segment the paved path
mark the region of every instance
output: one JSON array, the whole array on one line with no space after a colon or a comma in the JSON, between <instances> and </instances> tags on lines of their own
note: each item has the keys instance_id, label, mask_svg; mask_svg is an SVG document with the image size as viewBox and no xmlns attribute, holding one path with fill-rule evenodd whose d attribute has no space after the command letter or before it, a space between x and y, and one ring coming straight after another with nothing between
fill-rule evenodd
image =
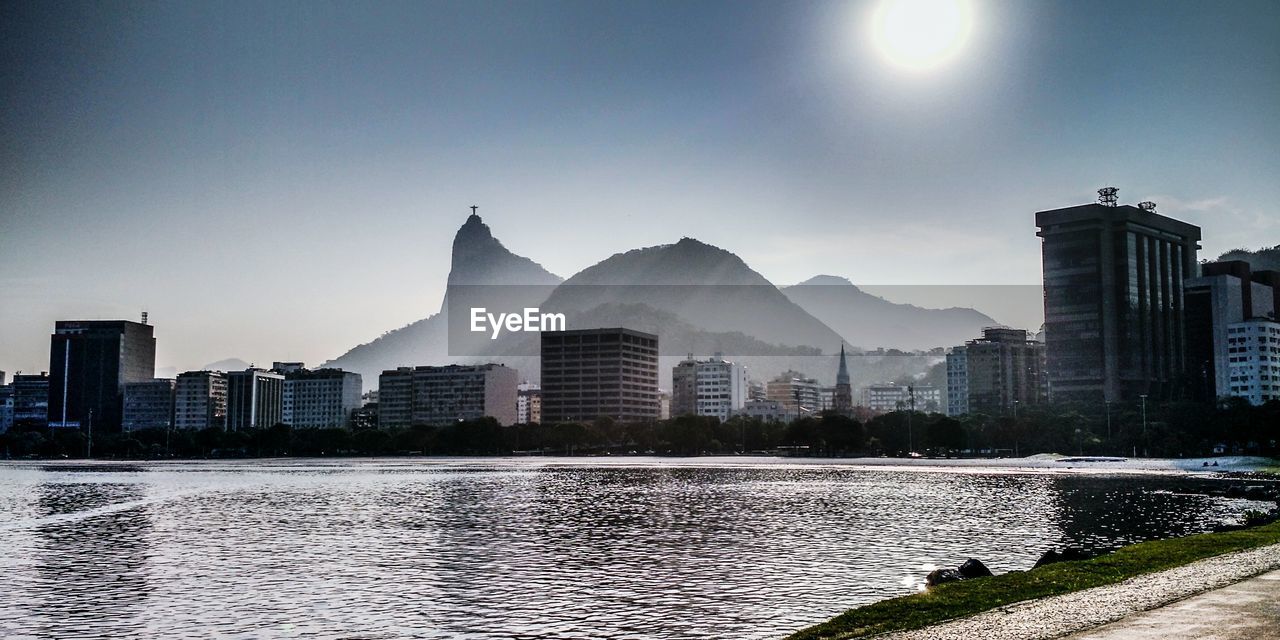
<instances>
[{"instance_id":1,"label":"paved path","mask_svg":"<svg viewBox=\"0 0 1280 640\"><path fill-rule=\"evenodd\" d=\"M1223 640L1250 639L1280 639L1280 548L1279 544L1207 559L1165 571L1140 576L1115 584L1017 604L915 631L878 636L886 640L1046 640L1066 637L1083 640L1215 638Z\"/></svg>"},{"instance_id":2,"label":"paved path","mask_svg":"<svg viewBox=\"0 0 1280 640\"><path fill-rule=\"evenodd\" d=\"M1068 637L1073 640L1169 640L1179 638L1194 638L1202 640L1247 640L1280 639L1280 571L1274 571L1234 585L1211 591L1159 608L1130 616L1119 621Z\"/></svg>"}]
</instances>

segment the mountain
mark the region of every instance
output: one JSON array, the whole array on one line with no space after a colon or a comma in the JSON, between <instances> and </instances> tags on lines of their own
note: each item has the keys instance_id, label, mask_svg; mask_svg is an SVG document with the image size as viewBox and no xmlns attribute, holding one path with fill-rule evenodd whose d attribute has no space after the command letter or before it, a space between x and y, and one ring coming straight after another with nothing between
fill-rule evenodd
<instances>
[{"instance_id":1,"label":"mountain","mask_svg":"<svg viewBox=\"0 0 1280 640\"><path fill-rule=\"evenodd\" d=\"M1264 248L1253 251L1241 248L1229 251L1221 255L1217 260L1242 260L1248 262L1253 271L1266 270L1280 271L1280 245L1269 248Z\"/></svg>"},{"instance_id":2,"label":"mountain","mask_svg":"<svg viewBox=\"0 0 1280 640\"><path fill-rule=\"evenodd\" d=\"M447 282L451 286L482 288L489 285L499 286L515 304L538 304L550 286L560 283L562 279L528 258L512 253L496 238L480 216L472 214L457 231L452 246L451 267ZM445 364L458 359L450 356L447 321L448 297L446 293L440 312L396 330L389 331L371 342L359 345L321 366L340 368L362 374L366 388L376 388L378 375L384 370L402 366Z\"/></svg>"},{"instance_id":3,"label":"mountain","mask_svg":"<svg viewBox=\"0 0 1280 640\"><path fill-rule=\"evenodd\" d=\"M689 238L683 238L678 242L619 253L574 275L556 288L542 305L542 309L565 313L571 328L575 326L574 317L603 305L641 305L664 312L700 330L719 334L738 333L760 342L781 347L809 347L828 352L835 352L843 342L841 336L786 297L778 288L729 251ZM747 353L734 354L728 350L725 355L751 355ZM663 352L673 352L663 345Z\"/></svg>"},{"instance_id":4,"label":"mountain","mask_svg":"<svg viewBox=\"0 0 1280 640\"><path fill-rule=\"evenodd\" d=\"M238 358L228 358L204 365L200 370L209 371L242 371L250 367L251 363Z\"/></svg>"},{"instance_id":5,"label":"mountain","mask_svg":"<svg viewBox=\"0 0 1280 640\"><path fill-rule=\"evenodd\" d=\"M980 336L982 328L999 324L992 318L971 308L930 309L908 304L895 303L864 292L845 278L820 274L797 285L782 288L782 292L791 300L842 335L850 344L864 348L923 349L956 345Z\"/></svg>"}]
</instances>

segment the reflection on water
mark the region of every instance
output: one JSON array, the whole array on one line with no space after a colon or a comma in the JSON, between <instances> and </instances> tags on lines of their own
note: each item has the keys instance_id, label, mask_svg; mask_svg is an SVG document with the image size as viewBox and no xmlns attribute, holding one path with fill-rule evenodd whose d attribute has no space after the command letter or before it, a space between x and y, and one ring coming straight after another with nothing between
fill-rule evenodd
<instances>
[{"instance_id":1,"label":"reflection on water","mask_svg":"<svg viewBox=\"0 0 1280 640\"><path fill-rule=\"evenodd\" d=\"M0 571L9 579L0 594L0 636L46 638L136 637L527 638L773 637L866 602L914 591L928 567L979 557L997 572L1028 568L1046 548L1064 543L1104 549L1151 537L1199 532L1254 505L1195 493L1216 480L1173 476L1091 476L934 469L913 471L759 461L596 464L580 460L161 463L138 468L0 467Z\"/></svg>"}]
</instances>

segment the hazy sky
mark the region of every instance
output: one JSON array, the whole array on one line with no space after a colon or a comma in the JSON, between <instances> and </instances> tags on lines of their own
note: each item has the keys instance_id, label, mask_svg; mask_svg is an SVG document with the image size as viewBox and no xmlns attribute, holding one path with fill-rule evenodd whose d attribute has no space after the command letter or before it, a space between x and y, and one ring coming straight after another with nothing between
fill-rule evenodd
<instances>
[{"instance_id":1,"label":"hazy sky","mask_svg":"<svg viewBox=\"0 0 1280 640\"><path fill-rule=\"evenodd\" d=\"M1161 212L1204 226L1204 253L1280 243L1280 2L971 2L971 31L954 56L928 69L904 70L874 42L874 2L466 2L429 3L213 2L135 3L3 2L0 16L0 370L47 369L49 333L56 318L135 317L145 307L157 328L159 367L193 368L221 358L321 361L437 310L447 272L451 237L474 204L505 245L565 277L616 252L691 236L733 251L779 285L827 272L867 284L1038 283L1041 274L1033 211L1091 201L1098 186L1117 184L1123 202L1155 199Z\"/></svg>"}]
</instances>

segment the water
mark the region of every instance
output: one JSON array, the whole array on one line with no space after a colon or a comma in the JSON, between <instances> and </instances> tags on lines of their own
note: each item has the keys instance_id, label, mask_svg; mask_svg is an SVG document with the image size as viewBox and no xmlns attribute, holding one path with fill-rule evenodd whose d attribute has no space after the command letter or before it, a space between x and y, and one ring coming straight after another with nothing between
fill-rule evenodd
<instances>
[{"instance_id":1,"label":"water","mask_svg":"<svg viewBox=\"0 0 1280 640\"><path fill-rule=\"evenodd\" d=\"M1221 480L1179 475L1097 475L964 468L914 470L741 459L546 459L205 462L128 465L0 465L0 636L8 638L164 637L169 638L764 638L782 635L860 604L917 590L927 569L977 556L997 572L1028 569L1046 548L1067 543L1101 550L1144 539L1199 532L1259 504L1195 493Z\"/></svg>"}]
</instances>

